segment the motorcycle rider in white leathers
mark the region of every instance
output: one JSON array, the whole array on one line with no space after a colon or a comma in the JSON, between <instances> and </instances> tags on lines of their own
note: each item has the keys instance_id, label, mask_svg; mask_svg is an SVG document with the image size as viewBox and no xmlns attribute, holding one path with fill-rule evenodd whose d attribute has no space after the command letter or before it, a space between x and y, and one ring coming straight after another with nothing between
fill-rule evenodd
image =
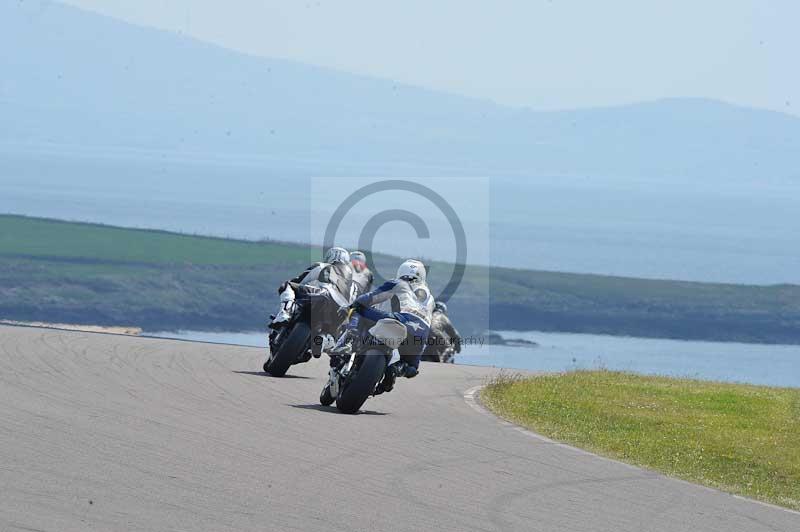
<instances>
[{"instance_id":1,"label":"motorcycle rider in white leathers","mask_svg":"<svg viewBox=\"0 0 800 532\"><path fill-rule=\"evenodd\" d=\"M354 270L353 279L353 283L356 290L356 296L359 296L370 291L372 288L374 277L367 264L366 255L360 251L350 251L351 264Z\"/></svg>"},{"instance_id":2,"label":"motorcycle rider in white leathers","mask_svg":"<svg viewBox=\"0 0 800 532\"><path fill-rule=\"evenodd\" d=\"M383 381L378 386L376 393L392 390L395 377L400 376L411 378L418 374L420 358L425 347L434 306L434 299L426 282L426 271L424 265L419 261L411 259L403 262L398 269L396 278L386 282L378 288L366 294L359 296L351 306L359 316L357 320L352 321L347 328L351 331L356 328L362 333L380 319L389 318L399 321L405 325L407 330L407 338L399 348L400 360L390 366Z\"/></svg>"},{"instance_id":3,"label":"motorcycle rider in white leathers","mask_svg":"<svg viewBox=\"0 0 800 532\"><path fill-rule=\"evenodd\" d=\"M427 348L423 354L424 360L443 362L447 361L452 362L453 355L461 352L462 346L461 347L462 339L460 334L449 319L447 306L444 302L436 301L431 323L431 326ZM448 360L443 358L447 356L451 357ZM448 348L453 348L450 352Z\"/></svg>"},{"instance_id":4,"label":"motorcycle rider in white leathers","mask_svg":"<svg viewBox=\"0 0 800 532\"><path fill-rule=\"evenodd\" d=\"M268 326L273 329L280 328L291 318L297 296L312 295L327 292L338 307L350 305L354 299L353 274L349 253L345 249L338 247L333 247L325 254L324 262L312 264L304 271L294 278L281 284L278 290L280 297L280 305L278 313Z\"/></svg>"}]
</instances>

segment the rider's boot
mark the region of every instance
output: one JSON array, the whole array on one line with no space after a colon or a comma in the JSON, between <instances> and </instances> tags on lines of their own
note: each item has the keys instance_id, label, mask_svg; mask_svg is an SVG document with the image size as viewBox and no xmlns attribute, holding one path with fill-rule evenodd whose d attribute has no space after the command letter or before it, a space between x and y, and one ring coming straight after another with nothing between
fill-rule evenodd
<instances>
[{"instance_id":1,"label":"rider's boot","mask_svg":"<svg viewBox=\"0 0 800 532\"><path fill-rule=\"evenodd\" d=\"M417 376L419 372L418 368L407 364L405 368L404 369L403 376L407 378L413 378Z\"/></svg>"},{"instance_id":2,"label":"rider's boot","mask_svg":"<svg viewBox=\"0 0 800 532\"><path fill-rule=\"evenodd\" d=\"M291 286L287 286L280 295L280 306L279 311L270 324L270 328L276 329L286 324L290 319L294 310L295 298L295 294Z\"/></svg>"},{"instance_id":3,"label":"rider's boot","mask_svg":"<svg viewBox=\"0 0 800 532\"><path fill-rule=\"evenodd\" d=\"M352 348L352 341L355 337L355 332L348 327L341 335L333 348L328 351L332 355L349 355Z\"/></svg>"},{"instance_id":4,"label":"rider's boot","mask_svg":"<svg viewBox=\"0 0 800 532\"><path fill-rule=\"evenodd\" d=\"M378 395L392 391L393 388L396 381L396 377L395 373L391 370L391 366L387 370L382 381L377 385L374 395Z\"/></svg>"},{"instance_id":5,"label":"rider's boot","mask_svg":"<svg viewBox=\"0 0 800 532\"><path fill-rule=\"evenodd\" d=\"M399 377L412 378L418 375L419 371L418 368L402 360L400 360L389 366L389 370L395 377Z\"/></svg>"}]
</instances>

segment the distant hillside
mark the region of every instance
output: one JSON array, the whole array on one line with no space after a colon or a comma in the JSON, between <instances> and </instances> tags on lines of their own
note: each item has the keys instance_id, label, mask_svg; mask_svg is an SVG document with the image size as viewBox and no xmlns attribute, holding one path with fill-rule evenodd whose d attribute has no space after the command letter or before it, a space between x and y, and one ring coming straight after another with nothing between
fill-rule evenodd
<instances>
[{"instance_id":1,"label":"distant hillside","mask_svg":"<svg viewBox=\"0 0 800 532\"><path fill-rule=\"evenodd\" d=\"M319 258L319 249L283 243L232 240L0 215L0 319L105 325L138 326L151 331L176 329L237 331L262 329L277 300L276 286ZM470 266L457 293L448 303L453 320L464 333L482 333L486 328L601 333L606 334L689 339L800 344L800 285L782 285L766 287L666 281ZM434 292L440 290L449 276L449 264L431 263L429 277ZM400 259L381 255L377 259L380 271L389 271Z\"/></svg>"},{"instance_id":2,"label":"distant hillside","mask_svg":"<svg viewBox=\"0 0 800 532\"><path fill-rule=\"evenodd\" d=\"M0 84L0 148L21 151L41 146L108 147L265 157L272 165L299 158L328 173L351 172L360 165L369 170L463 174L617 177L678 177L691 180L797 182L800 176L800 119L778 113L741 108L707 100L675 99L614 108L544 113L508 108L481 101L285 61L247 56L171 33L139 27L44 0L0 2L0 68L3 74Z\"/></svg>"}]
</instances>

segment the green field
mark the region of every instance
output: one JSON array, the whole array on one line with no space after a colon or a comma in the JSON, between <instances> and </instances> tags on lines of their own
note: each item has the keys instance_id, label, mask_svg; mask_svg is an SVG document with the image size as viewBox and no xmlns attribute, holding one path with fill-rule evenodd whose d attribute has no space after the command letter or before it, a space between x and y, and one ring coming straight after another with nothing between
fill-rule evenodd
<instances>
[{"instance_id":1,"label":"green field","mask_svg":"<svg viewBox=\"0 0 800 532\"><path fill-rule=\"evenodd\" d=\"M275 304L275 286L319 258L319 248L280 242L254 242L5 215L0 215L0 319L139 326L148 329L251 330L261 328ZM478 333L488 328L621 334L635 336L779 343L800 343L800 286L784 285L766 287L651 280L502 268L469 267L462 285L448 306L462 331ZM440 290L449 278L452 265L434 262L429 265L432 288ZM374 257L380 271L390 272L400 259L382 255Z\"/></svg>"},{"instance_id":2,"label":"green field","mask_svg":"<svg viewBox=\"0 0 800 532\"><path fill-rule=\"evenodd\" d=\"M112 262L154 264L180 264L246 266L284 263L309 260L312 250L305 246L266 242L254 242L178 234L160 231L127 229L93 224L79 224L50 220L12 216L0 216L0 256L17 256L40 259L87 259Z\"/></svg>"},{"instance_id":3,"label":"green field","mask_svg":"<svg viewBox=\"0 0 800 532\"><path fill-rule=\"evenodd\" d=\"M602 371L581 371L563 374L524 378L503 377L488 385L481 393L481 400L499 415L558 441L566 442L603 455L723 490L800 510L800 390L658 377L648 377L625 373Z\"/></svg>"}]
</instances>

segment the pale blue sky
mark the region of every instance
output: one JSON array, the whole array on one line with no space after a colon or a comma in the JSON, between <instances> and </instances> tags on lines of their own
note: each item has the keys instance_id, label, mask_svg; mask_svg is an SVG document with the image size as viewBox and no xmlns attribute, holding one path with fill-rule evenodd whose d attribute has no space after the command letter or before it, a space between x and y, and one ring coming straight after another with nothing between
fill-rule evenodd
<instances>
[{"instance_id":1,"label":"pale blue sky","mask_svg":"<svg viewBox=\"0 0 800 532\"><path fill-rule=\"evenodd\" d=\"M69 3L140 24L178 31L226 47L258 55L291 59L535 109L551 109L605 105L676 96L706 97L800 115L800 70L797 66L800 49L800 3L795 0L609 1L563 0L478 1L474 0L403 1L349 0L326 1L216 0L65 0Z\"/></svg>"}]
</instances>

